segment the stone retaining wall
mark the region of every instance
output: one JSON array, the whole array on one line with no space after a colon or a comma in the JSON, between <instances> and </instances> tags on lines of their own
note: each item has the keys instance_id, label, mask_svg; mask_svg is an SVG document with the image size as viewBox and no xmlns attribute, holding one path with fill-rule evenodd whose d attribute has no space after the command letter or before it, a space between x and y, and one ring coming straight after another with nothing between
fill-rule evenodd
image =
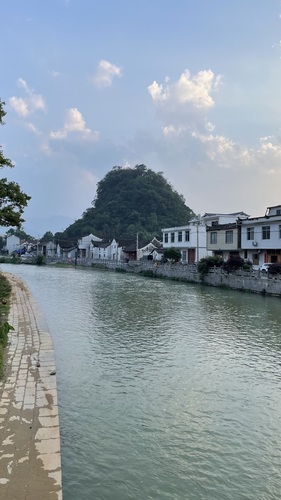
<instances>
[{"instance_id":1,"label":"stone retaining wall","mask_svg":"<svg viewBox=\"0 0 281 500\"><path fill-rule=\"evenodd\" d=\"M207 275L203 277L198 273L196 265L177 263L156 264L151 261L131 261L127 262L112 260L114 261L86 259L77 259L77 265L96 268L103 268L117 271L121 271L148 275L160 278L166 278L218 287L226 287L243 291L277 296L281 296L281 275L272 275L264 274L259 271L238 271L231 273L224 272L221 268L215 268L209 271ZM56 259L56 262L61 262L68 263L72 265L75 263L74 259L64 260L65 261ZM54 259L48 259L47 263L54 263Z\"/></svg>"},{"instance_id":2,"label":"stone retaining wall","mask_svg":"<svg viewBox=\"0 0 281 500\"><path fill-rule=\"evenodd\" d=\"M237 271L233 273L228 273L223 271L219 268L210 270L208 274L202 278L195 265L187 265L179 263L173 264L158 264L157 266L152 262L139 262L119 263L115 261L104 263L105 267L113 270L122 269L127 272L150 274L156 277L167 278L195 283L202 283L210 286L221 287L228 287L232 289L276 296L281 296L281 275L274 276L266 274L264 275L258 271Z\"/></svg>"}]
</instances>

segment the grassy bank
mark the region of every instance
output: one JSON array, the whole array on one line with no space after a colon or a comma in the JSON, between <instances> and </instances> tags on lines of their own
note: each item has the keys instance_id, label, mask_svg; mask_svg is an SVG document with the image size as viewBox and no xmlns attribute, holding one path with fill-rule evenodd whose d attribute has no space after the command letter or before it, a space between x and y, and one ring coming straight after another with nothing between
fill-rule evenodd
<instances>
[{"instance_id":1,"label":"grassy bank","mask_svg":"<svg viewBox=\"0 0 281 500\"><path fill-rule=\"evenodd\" d=\"M0 273L0 378L4 377L3 376L4 370L4 359L3 348L7 345L8 337L8 333L11 328L7 321L8 317L9 307L9 301L11 293L11 286L8 280L4 276L4 275Z\"/></svg>"}]
</instances>

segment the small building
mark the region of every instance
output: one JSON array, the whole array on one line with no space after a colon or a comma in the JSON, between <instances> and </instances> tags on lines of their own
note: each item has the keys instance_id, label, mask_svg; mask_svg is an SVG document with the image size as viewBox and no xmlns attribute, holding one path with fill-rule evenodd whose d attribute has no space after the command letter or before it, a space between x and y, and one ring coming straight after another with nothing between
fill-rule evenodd
<instances>
[{"instance_id":1,"label":"small building","mask_svg":"<svg viewBox=\"0 0 281 500\"><path fill-rule=\"evenodd\" d=\"M259 267L264 263L268 263L281 262L281 205L269 207L267 208L264 216L251 218L241 221L241 244L244 254L244 258L246 258L252 262L254 266Z\"/></svg>"},{"instance_id":2,"label":"small building","mask_svg":"<svg viewBox=\"0 0 281 500\"><path fill-rule=\"evenodd\" d=\"M110 242L101 240L100 242L96 241L92 241L92 245L91 249L92 257L93 259L114 260L121 260L122 248L120 247L115 239L114 239Z\"/></svg>"},{"instance_id":3,"label":"small building","mask_svg":"<svg viewBox=\"0 0 281 500\"><path fill-rule=\"evenodd\" d=\"M155 236L153 239L147 242L138 242L137 256L137 260L148 258L150 255L153 260L160 260L161 257L158 259L158 251L162 248L162 244Z\"/></svg>"},{"instance_id":4,"label":"small building","mask_svg":"<svg viewBox=\"0 0 281 500\"><path fill-rule=\"evenodd\" d=\"M8 235L6 239L6 242L5 249L9 256L10 255L14 252L20 251L20 239L18 236L12 235Z\"/></svg>"},{"instance_id":5,"label":"small building","mask_svg":"<svg viewBox=\"0 0 281 500\"><path fill-rule=\"evenodd\" d=\"M92 234L85 236L78 240L78 244L79 254L80 258L93 258L93 243L98 242L102 242L102 239Z\"/></svg>"},{"instance_id":6,"label":"small building","mask_svg":"<svg viewBox=\"0 0 281 500\"><path fill-rule=\"evenodd\" d=\"M181 250L181 261L184 263L192 264L199 261L202 258L212 254L206 249L206 230L205 221L200 216L191 220L187 225L162 229L163 239L163 250L173 247Z\"/></svg>"},{"instance_id":7,"label":"small building","mask_svg":"<svg viewBox=\"0 0 281 500\"><path fill-rule=\"evenodd\" d=\"M77 257L78 255L78 248L77 241L75 240L59 240L57 244L56 252L58 257L62 258L63 259L73 259Z\"/></svg>"},{"instance_id":8,"label":"small building","mask_svg":"<svg viewBox=\"0 0 281 500\"><path fill-rule=\"evenodd\" d=\"M250 216L241 210L240 212L226 213L205 213L202 218L206 225L206 246L211 255L220 256L225 261L232 257L241 255L242 248L241 247L241 221L246 219Z\"/></svg>"},{"instance_id":9,"label":"small building","mask_svg":"<svg viewBox=\"0 0 281 500\"><path fill-rule=\"evenodd\" d=\"M233 257L240 256L241 246L241 224L236 222L225 224L219 224L211 226L206 227L207 243L207 249L215 256L219 256L225 261Z\"/></svg>"}]
</instances>

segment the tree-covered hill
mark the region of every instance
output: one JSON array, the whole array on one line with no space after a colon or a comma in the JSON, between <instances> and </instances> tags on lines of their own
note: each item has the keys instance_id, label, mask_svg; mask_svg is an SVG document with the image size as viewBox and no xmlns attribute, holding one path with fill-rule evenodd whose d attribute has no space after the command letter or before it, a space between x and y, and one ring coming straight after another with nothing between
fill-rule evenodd
<instances>
[{"instance_id":1,"label":"tree-covered hill","mask_svg":"<svg viewBox=\"0 0 281 500\"><path fill-rule=\"evenodd\" d=\"M192 210L186 206L184 198L168 183L161 172L156 173L144 165L138 165L133 168L114 167L98 184L93 206L85 211L82 217L66 229L63 235L68 238L79 237L92 233L103 238L128 238L135 237L137 233L143 238L149 238L156 235L161 236L161 229L165 227L172 227L186 224L194 214Z\"/></svg>"}]
</instances>

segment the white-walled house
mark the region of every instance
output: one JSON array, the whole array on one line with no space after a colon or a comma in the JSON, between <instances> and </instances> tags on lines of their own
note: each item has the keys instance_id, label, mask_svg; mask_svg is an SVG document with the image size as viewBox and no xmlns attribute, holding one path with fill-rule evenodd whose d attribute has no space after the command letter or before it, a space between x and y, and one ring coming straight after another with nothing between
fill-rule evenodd
<instances>
[{"instance_id":1,"label":"white-walled house","mask_svg":"<svg viewBox=\"0 0 281 500\"><path fill-rule=\"evenodd\" d=\"M202 258L212 254L208 252L206 246L206 227L203 218L199 217L193 219L185 226L166 228L162 229L163 239L163 249L174 247L181 251L181 262L192 264L199 261Z\"/></svg>"},{"instance_id":2,"label":"white-walled house","mask_svg":"<svg viewBox=\"0 0 281 500\"><path fill-rule=\"evenodd\" d=\"M6 244L5 249L8 253L10 255L15 251L19 250L20 248L20 238L14 235L8 235L6 239Z\"/></svg>"},{"instance_id":3,"label":"white-walled house","mask_svg":"<svg viewBox=\"0 0 281 500\"><path fill-rule=\"evenodd\" d=\"M93 259L112 260L121 260L122 252L122 248L120 247L115 239L114 239L110 242L103 242L101 239L98 243L98 241L92 241L92 245L91 249L92 257Z\"/></svg>"},{"instance_id":4,"label":"white-walled house","mask_svg":"<svg viewBox=\"0 0 281 500\"><path fill-rule=\"evenodd\" d=\"M40 244L41 250L43 255L47 257L53 257L56 255L57 251L57 246L54 241L48 241Z\"/></svg>"},{"instance_id":5,"label":"white-walled house","mask_svg":"<svg viewBox=\"0 0 281 500\"><path fill-rule=\"evenodd\" d=\"M144 245L140 245L140 248L137 249L137 260L139 260L143 258L147 258L150 254L152 256L153 260L160 260L162 255L156 251L158 250L162 247L162 243L156 238L154 237L150 242Z\"/></svg>"},{"instance_id":6,"label":"white-walled house","mask_svg":"<svg viewBox=\"0 0 281 500\"><path fill-rule=\"evenodd\" d=\"M202 220L206 226L210 226L223 225L231 223L235 223L239 218L241 220L246 219L250 216L249 215L242 211L238 212L230 213L206 213L202 216Z\"/></svg>"},{"instance_id":7,"label":"white-walled house","mask_svg":"<svg viewBox=\"0 0 281 500\"><path fill-rule=\"evenodd\" d=\"M87 236L85 236L78 240L78 244L79 254L81 258L93 258L93 243L98 242L102 242L102 239L96 236L91 233Z\"/></svg>"},{"instance_id":8,"label":"white-walled house","mask_svg":"<svg viewBox=\"0 0 281 500\"><path fill-rule=\"evenodd\" d=\"M281 205L270 207L268 207L264 216L251 218L241 221L241 247L244 252L244 257L253 262L253 265L259 267L266 262L281 262Z\"/></svg>"}]
</instances>

